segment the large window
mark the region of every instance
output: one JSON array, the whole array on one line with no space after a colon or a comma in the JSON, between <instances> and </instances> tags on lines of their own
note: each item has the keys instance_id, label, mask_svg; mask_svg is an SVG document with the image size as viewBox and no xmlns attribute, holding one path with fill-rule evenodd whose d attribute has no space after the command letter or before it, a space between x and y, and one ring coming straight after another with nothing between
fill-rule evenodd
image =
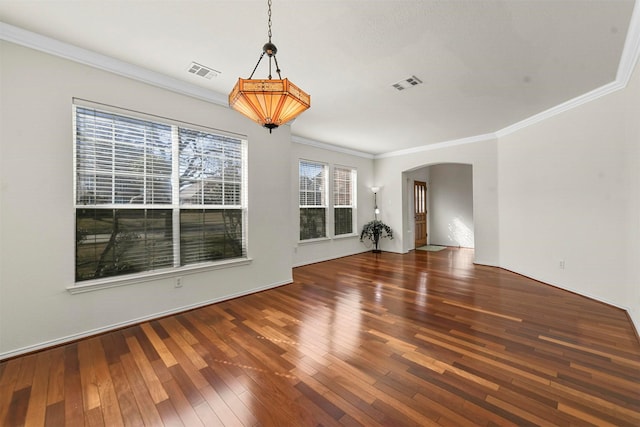
<instances>
[{"instance_id":1,"label":"large window","mask_svg":"<svg viewBox=\"0 0 640 427\"><path fill-rule=\"evenodd\" d=\"M355 208L354 185L357 172L353 169L335 166L333 172L333 197L334 219L334 235L339 235L352 234L354 231L354 212Z\"/></svg>"},{"instance_id":2,"label":"large window","mask_svg":"<svg viewBox=\"0 0 640 427\"><path fill-rule=\"evenodd\" d=\"M331 166L331 176L329 172L330 168L327 164L304 160L300 160L299 165L299 198L300 220L300 241L324 238L328 237L328 229L333 229L333 236L350 235L354 233L355 207L356 169L337 166ZM329 228L327 224L334 224ZM333 177L330 181L327 176Z\"/></svg>"},{"instance_id":3,"label":"large window","mask_svg":"<svg viewBox=\"0 0 640 427\"><path fill-rule=\"evenodd\" d=\"M327 215L327 165L323 164L306 161L300 161L299 166L299 196L300 218L300 240L307 240L326 237L327 235L326 227Z\"/></svg>"},{"instance_id":4,"label":"large window","mask_svg":"<svg viewBox=\"0 0 640 427\"><path fill-rule=\"evenodd\" d=\"M245 231L246 155L245 140L163 120L147 119L81 106L74 106L75 130L74 139L75 161L76 247L76 281L80 281L150 271L218 260L246 257Z\"/></svg>"}]
</instances>

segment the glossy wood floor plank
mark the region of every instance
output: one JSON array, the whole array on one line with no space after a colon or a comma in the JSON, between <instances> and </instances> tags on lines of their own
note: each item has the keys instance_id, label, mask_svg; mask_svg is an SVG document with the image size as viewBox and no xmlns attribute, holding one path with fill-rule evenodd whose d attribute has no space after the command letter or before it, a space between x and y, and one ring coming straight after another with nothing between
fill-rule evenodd
<instances>
[{"instance_id":1,"label":"glossy wood floor plank","mask_svg":"<svg viewBox=\"0 0 640 427\"><path fill-rule=\"evenodd\" d=\"M640 426L640 344L624 311L496 268L472 265L473 251L449 248L443 251L376 255L368 253L296 268L293 284L142 324L0 363L0 425L5 426L292 426L575 426Z\"/></svg>"}]
</instances>

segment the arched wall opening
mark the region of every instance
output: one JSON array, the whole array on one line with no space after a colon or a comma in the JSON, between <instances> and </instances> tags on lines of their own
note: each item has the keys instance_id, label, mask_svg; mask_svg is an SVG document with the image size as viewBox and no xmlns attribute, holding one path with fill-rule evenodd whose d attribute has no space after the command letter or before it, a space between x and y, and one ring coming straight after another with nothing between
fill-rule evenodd
<instances>
[{"instance_id":1,"label":"arched wall opening","mask_svg":"<svg viewBox=\"0 0 640 427\"><path fill-rule=\"evenodd\" d=\"M433 245L475 248L475 238L473 208L473 168L472 164L454 163L435 163L421 166L402 172L403 191L402 214L405 223L403 241L403 253L414 249L424 243ZM426 227L415 224L422 220L415 205L421 205L420 197L416 195L415 183L420 187L421 183L426 183ZM422 236L421 231L427 235Z\"/></svg>"},{"instance_id":2,"label":"arched wall opening","mask_svg":"<svg viewBox=\"0 0 640 427\"><path fill-rule=\"evenodd\" d=\"M394 230L394 240L384 241L383 250L400 253L405 253L413 249L415 243L413 234L409 233L411 212L409 202L412 198L408 197L408 174L426 167L443 164L456 164L469 166L472 177L472 196L468 199L472 204L473 227L469 227L473 232L474 262L478 264L498 266L500 257L499 240L498 187L497 183L498 169L497 139L489 139L469 144L456 144L404 154L381 156L375 159L374 167L375 185L382 187L377 199L381 212L380 218Z\"/></svg>"}]
</instances>

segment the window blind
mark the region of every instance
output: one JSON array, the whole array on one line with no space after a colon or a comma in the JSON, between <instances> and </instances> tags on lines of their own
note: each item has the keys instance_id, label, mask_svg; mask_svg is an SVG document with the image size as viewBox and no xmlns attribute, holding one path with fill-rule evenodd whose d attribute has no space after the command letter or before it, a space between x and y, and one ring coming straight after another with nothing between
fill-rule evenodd
<instances>
[{"instance_id":1,"label":"window blind","mask_svg":"<svg viewBox=\"0 0 640 427\"><path fill-rule=\"evenodd\" d=\"M337 166L333 168L333 196L334 218L334 235L338 235L349 234L353 232L354 189L355 174L355 170Z\"/></svg>"},{"instance_id":2,"label":"window blind","mask_svg":"<svg viewBox=\"0 0 640 427\"><path fill-rule=\"evenodd\" d=\"M134 117L82 106L75 106L74 122L76 229L76 280L80 281L225 259L246 257L245 223L246 211L246 142L227 135Z\"/></svg>"},{"instance_id":3,"label":"window blind","mask_svg":"<svg viewBox=\"0 0 640 427\"><path fill-rule=\"evenodd\" d=\"M326 182L326 166L323 164L301 161L299 169L300 191L300 207L313 206L325 206L326 202L325 192Z\"/></svg>"},{"instance_id":4,"label":"window blind","mask_svg":"<svg viewBox=\"0 0 640 427\"><path fill-rule=\"evenodd\" d=\"M156 123L78 107L76 111L76 203L83 205L121 204L144 205L164 204L171 203L172 144L171 127Z\"/></svg>"},{"instance_id":5,"label":"window blind","mask_svg":"<svg viewBox=\"0 0 640 427\"><path fill-rule=\"evenodd\" d=\"M300 240L306 240L326 237L326 222L327 218L326 205L327 201L326 192L327 181L326 177L327 173L327 166L323 164L306 161L300 161L299 166L299 195L300 217Z\"/></svg>"}]
</instances>

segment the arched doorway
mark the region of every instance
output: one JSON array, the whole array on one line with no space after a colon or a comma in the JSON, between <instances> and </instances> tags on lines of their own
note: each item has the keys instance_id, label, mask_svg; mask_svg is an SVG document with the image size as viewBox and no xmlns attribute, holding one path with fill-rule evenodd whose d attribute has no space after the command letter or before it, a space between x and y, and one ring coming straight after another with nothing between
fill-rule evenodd
<instances>
[{"instance_id":1,"label":"arched doorway","mask_svg":"<svg viewBox=\"0 0 640 427\"><path fill-rule=\"evenodd\" d=\"M406 250L412 250L422 244L474 248L473 191L472 165L455 163L440 163L442 164L427 165L403 172L404 193L403 214L408 228L405 240ZM419 188L424 182L424 194ZM424 209L424 218L419 215Z\"/></svg>"}]
</instances>

